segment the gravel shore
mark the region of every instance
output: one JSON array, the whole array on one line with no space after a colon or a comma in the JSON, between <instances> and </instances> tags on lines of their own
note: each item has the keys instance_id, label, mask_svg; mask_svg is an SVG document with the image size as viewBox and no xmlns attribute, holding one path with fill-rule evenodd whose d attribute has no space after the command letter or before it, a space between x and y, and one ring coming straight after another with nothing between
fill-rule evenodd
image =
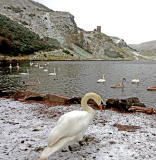
<instances>
[{"instance_id":1,"label":"gravel shore","mask_svg":"<svg viewBox=\"0 0 156 160\"><path fill-rule=\"evenodd\" d=\"M156 160L156 115L149 115L142 113L136 113L130 114L122 113L118 113L114 111L107 110L105 111L96 111L96 115L85 134L88 140L80 149L78 143L73 145L74 151L71 152L66 148L51 155L47 160L93 160L91 159L100 160L135 160L133 159L142 160ZM35 103L31 104L14 101L10 99L6 99L0 98L0 111L1 115L0 120L0 160L37 160L39 157L43 149L47 144L47 136L50 131L54 126L59 117L63 114L70 111L75 110L81 110L80 105L66 106L47 107L41 104L37 104Z\"/></svg>"}]
</instances>

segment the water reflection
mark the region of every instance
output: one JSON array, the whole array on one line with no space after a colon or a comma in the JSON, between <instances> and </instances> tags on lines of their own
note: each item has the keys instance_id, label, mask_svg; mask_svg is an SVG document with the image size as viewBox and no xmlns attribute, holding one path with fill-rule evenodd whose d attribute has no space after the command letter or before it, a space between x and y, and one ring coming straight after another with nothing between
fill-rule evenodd
<instances>
[{"instance_id":1,"label":"water reflection","mask_svg":"<svg viewBox=\"0 0 156 160\"><path fill-rule=\"evenodd\" d=\"M0 89L14 89L31 90L37 92L41 94L51 93L55 93L60 95L72 97L73 96L83 96L87 92L96 92L101 95L104 99L113 98L117 98L138 97L142 101L148 105L155 106L155 100L156 92L149 92L146 90L148 86L156 85L156 76L155 72L156 68L155 61L129 61L125 62L121 61L77 61L75 62L67 61L41 62L35 62L31 67L29 62L19 63L19 71L15 65L10 71L8 66L6 67L0 67ZM120 82L123 77L126 77L125 89L120 88L112 89L111 87L113 83ZM40 84L39 86L29 86L25 87L23 84L25 83L37 81L39 76ZM136 78L136 73L139 73L140 84L132 84L131 80ZM97 81L104 73L105 75L106 82L102 83L97 83ZM56 76L49 76L48 74L54 71L54 67L56 71ZM29 69L29 75L21 75L22 72L27 72L27 69ZM43 71L47 68L47 72Z\"/></svg>"}]
</instances>

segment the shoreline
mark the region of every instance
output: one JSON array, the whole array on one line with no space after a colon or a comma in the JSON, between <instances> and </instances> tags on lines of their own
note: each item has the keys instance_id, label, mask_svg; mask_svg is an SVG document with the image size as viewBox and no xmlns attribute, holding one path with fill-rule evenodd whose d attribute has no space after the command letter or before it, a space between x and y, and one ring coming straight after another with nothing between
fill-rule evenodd
<instances>
[{"instance_id":1,"label":"shoreline","mask_svg":"<svg viewBox=\"0 0 156 160\"><path fill-rule=\"evenodd\" d=\"M41 95L37 93L30 91L23 91L19 90L17 91L0 91L0 98L12 99L12 100L21 102L25 102L29 104L33 103L37 103L42 104L48 107L58 106L62 105L67 106L74 105L78 104L79 106L81 103L81 97L67 97L54 94L51 94ZM144 103L140 102L139 98L135 97L130 97L132 98L122 99L112 99L114 98L108 99L106 100L106 104L104 104L102 110L110 110L115 111L121 113L129 113L133 114L137 112L141 112L147 114L156 114L156 110L152 107L146 107L146 105ZM96 110L100 110L100 109L93 100L89 100L88 103L90 106Z\"/></svg>"},{"instance_id":2,"label":"shoreline","mask_svg":"<svg viewBox=\"0 0 156 160\"><path fill-rule=\"evenodd\" d=\"M155 121L156 119L155 115L148 115L143 113L127 114L123 114L113 111L109 110L99 111L97 110L93 121L89 126L85 133L84 137L88 137L88 142L84 144L80 149L78 142L71 146L74 150L71 153L66 146L63 150L58 151L49 157L52 159L63 160L67 159L72 160L88 159L103 160L101 159L110 160L117 160L122 159L135 160L133 159L141 160L146 159L151 160L155 160L156 152L155 154L156 146L156 135L155 133L156 125ZM40 156L42 151L47 145L48 134L55 125L59 117L63 114L73 110L81 110L80 105L73 105L66 107L62 106L52 107L46 107L45 105L36 103L30 104L22 102L17 101L13 101L9 99L0 98L1 108L0 106L1 114L0 128L2 132L0 147L2 148L0 151L0 156L2 160L6 160L10 159L14 160L18 159L23 160L29 159L30 160L38 159Z\"/></svg>"}]
</instances>

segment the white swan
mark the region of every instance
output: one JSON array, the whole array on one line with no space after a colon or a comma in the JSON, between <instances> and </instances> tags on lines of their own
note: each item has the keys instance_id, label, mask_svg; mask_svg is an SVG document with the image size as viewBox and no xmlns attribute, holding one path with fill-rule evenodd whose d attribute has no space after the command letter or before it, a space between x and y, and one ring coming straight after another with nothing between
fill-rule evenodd
<instances>
[{"instance_id":1,"label":"white swan","mask_svg":"<svg viewBox=\"0 0 156 160\"><path fill-rule=\"evenodd\" d=\"M33 62L30 61L30 66L33 66Z\"/></svg>"},{"instance_id":2,"label":"white swan","mask_svg":"<svg viewBox=\"0 0 156 160\"><path fill-rule=\"evenodd\" d=\"M19 68L19 64L18 62L16 66L17 70L19 70L20 66Z\"/></svg>"},{"instance_id":3,"label":"white swan","mask_svg":"<svg viewBox=\"0 0 156 160\"><path fill-rule=\"evenodd\" d=\"M51 76L56 76L56 72L54 67L54 72L49 73L48 75Z\"/></svg>"},{"instance_id":4,"label":"white swan","mask_svg":"<svg viewBox=\"0 0 156 160\"><path fill-rule=\"evenodd\" d=\"M12 67L11 63L10 62L9 68L11 71Z\"/></svg>"},{"instance_id":5,"label":"white swan","mask_svg":"<svg viewBox=\"0 0 156 160\"><path fill-rule=\"evenodd\" d=\"M27 72L22 72L18 74L22 75L29 75L29 69L27 69Z\"/></svg>"},{"instance_id":6,"label":"white swan","mask_svg":"<svg viewBox=\"0 0 156 160\"><path fill-rule=\"evenodd\" d=\"M121 84L114 84L110 87L113 88L124 88L124 83L126 80L126 78L122 78Z\"/></svg>"},{"instance_id":7,"label":"white swan","mask_svg":"<svg viewBox=\"0 0 156 160\"><path fill-rule=\"evenodd\" d=\"M140 82L139 78L139 74L137 72L136 77L136 79L134 79L130 82L133 83L139 83Z\"/></svg>"},{"instance_id":8,"label":"white swan","mask_svg":"<svg viewBox=\"0 0 156 160\"><path fill-rule=\"evenodd\" d=\"M45 67L41 66L40 67L40 63L38 67L39 69L43 69Z\"/></svg>"},{"instance_id":9,"label":"white swan","mask_svg":"<svg viewBox=\"0 0 156 160\"><path fill-rule=\"evenodd\" d=\"M43 71L48 72L48 69L44 69Z\"/></svg>"},{"instance_id":10,"label":"white swan","mask_svg":"<svg viewBox=\"0 0 156 160\"><path fill-rule=\"evenodd\" d=\"M106 81L104 77L104 73L102 79L97 80L97 83L102 83Z\"/></svg>"},{"instance_id":11,"label":"white swan","mask_svg":"<svg viewBox=\"0 0 156 160\"><path fill-rule=\"evenodd\" d=\"M39 66L39 64L37 62L34 66L38 68Z\"/></svg>"},{"instance_id":12,"label":"white swan","mask_svg":"<svg viewBox=\"0 0 156 160\"><path fill-rule=\"evenodd\" d=\"M84 138L83 137L85 131L88 127L89 123L93 120L95 114L94 109L93 109L87 105L88 100L91 99L93 99L102 109L103 101L102 99L98 94L94 93L88 93L82 98L81 103L81 105L83 109L83 111L72 111L65 114L60 117L56 125L51 131L49 135L48 144L48 145L43 151L40 157L40 160L44 160L52 154L57 151L63 148L63 147L68 146L72 144L77 141L80 141Z\"/></svg>"}]
</instances>

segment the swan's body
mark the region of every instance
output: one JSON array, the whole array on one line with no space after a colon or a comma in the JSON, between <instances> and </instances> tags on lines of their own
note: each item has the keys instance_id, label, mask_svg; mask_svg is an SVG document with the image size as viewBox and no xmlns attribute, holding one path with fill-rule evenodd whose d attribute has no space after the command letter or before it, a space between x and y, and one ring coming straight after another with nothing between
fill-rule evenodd
<instances>
[{"instance_id":1,"label":"swan's body","mask_svg":"<svg viewBox=\"0 0 156 160\"><path fill-rule=\"evenodd\" d=\"M141 81L138 79L134 79L130 82L133 83L139 83Z\"/></svg>"},{"instance_id":2,"label":"swan's body","mask_svg":"<svg viewBox=\"0 0 156 160\"><path fill-rule=\"evenodd\" d=\"M90 99L92 99L99 105L103 104L102 103L102 98L98 95L95 93L88 93L82 98L81 103L81 105L83 109L83 111L72 111L65 114L60 117L56 125L52 130L49 135L48 143L48 147L45 148L41 155L40 160L44 160L45 159L52 154L57 151L61 149L66 146L68 146L72 144L77 141L81 141L83 138L84 133L88 127L89 123L93 120L94 116L95 113L93 109L87 105L87 101Z\"/></svg>"},{"instance_id":3,"label":"swan's body","mask_svg":"<svg viewBox=\"0 0 156 160\"><path fill-rule=\"evenodd\" d=\"M54 72L49 73L48 75L51 76L56 76L56 72L54 67Z\"/></svg>"},{"instance_id":4,"label":"swan's body","mask_svg":"<svg viewBox=\"0 0 156 160\"><path fill-rule=\"evenodd\" d=\"M44 69L43 71L48 72L48 69Z\"/></svg>"},{"instance_id":5,"label":"swan's body","mask_svg":"<svg viewBox=\"0 0 156 160\"><path fill-rule=\"evenodd\" d=\"M20 75L29 75L29 69L27 69L27 72L21 72Z\"/></svg>"},{"instance_id":6,"label":"swan's body","mask_svg":"<svg viewBox=\"0 0 156 160\"><path fill-rule=\"evenodd\" d=\"M39 67L39 64L38 63L33 66L38 67Z\"/></svg>"},{"instance_id":7,"label":"swan's body","mask_svg":"<svg viewBox=\"0 0 156 160\"><path fill-rule=\"evenodd\" d=\"M45 67L41 66L40 67L40 63L38 67L39 69L43 69Z\"/></svg>"},{"instance_id":8,"label":"swan's body","mask_svg":"<svg viewBox=\"0 0 156 160\"><path fill-rule=\"evenodd\" d=\"M139 77L139 76L140 75L136 74L136 79L134 79L130 82L133 83L139 83L140 82Z\"/></svg>"},{"instance_id":9,"label":"swan's body","mask_svg":"<svg viewBox=\"0 0 156 160\"><path fill-rule=\"evenodd\" d=\"M121 84L114 84L110 87L113 88L124 88L124 83L126 80L126 78L122 78Z\"/></svg>"},{"instance_id":10,"label":"swan's body","mask_svg":"<svg viewBox=\"0 0 156 160\"><path fill-rule=\"evenodd\" d=\"M106 81L104 77L104 73L102 79L97 80L97 83L102 83Z\"/></svg>"}]
</instances>

